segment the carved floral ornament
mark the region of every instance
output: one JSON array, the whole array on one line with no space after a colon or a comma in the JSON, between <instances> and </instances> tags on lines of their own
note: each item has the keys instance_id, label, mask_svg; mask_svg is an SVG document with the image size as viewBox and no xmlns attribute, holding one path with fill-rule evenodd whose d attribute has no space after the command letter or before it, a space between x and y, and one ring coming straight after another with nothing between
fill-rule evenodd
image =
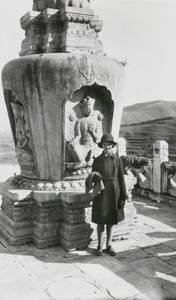
<instances>
[{"instance_id":1,"label":"carved floral ornament","mask_svg":"<svg viewBox=\"0 0 176 300\"><path fill-rule=\"evenodd\" d=\"M95 20L93 23L93 16L89 15L76 14L72 13L67 13L61 17L61 20L64 21L74 22L87 23L91 22L92 25L89 26L92 28L96 27Z\"/></svg>"},{"instance_id":2,"label":"carved floral ornament","mask_svg":"<svg viewBox=\"0 0 176 300\"><path fill-rule=\"evenodd\" d=\"M85 180L65 181L48 182L26 179L28 178L24 178L20 175L18 175L16 176L9 179L9 180L13 186L17 186L18 188L25 189L43 191L60 191L73 190L83 190L85 187Z\"/></svg>"},{"instance_id":3,"label":"carved floral ornament","mask_svg":"<svg viewBox=\"0 0 176 300\"><path fill-rule=\"evenodd\" d=\"M94 19L93 15L88 15L77 13L66 12L62 15L58 14L51 15L45 14L37 16L33 16L25 19L21 18L20 22L22 30L29 30L31 26L34 26L34 30L36 26L43 26L44 24L52 26L54 26L60 22L73 22L85 24L87 24L90 26L86 29L91 29L95 31L95 33L99 33L102 30L103 26L103 22L100 20L94 20Z\"/></svg>"}]
</instances>

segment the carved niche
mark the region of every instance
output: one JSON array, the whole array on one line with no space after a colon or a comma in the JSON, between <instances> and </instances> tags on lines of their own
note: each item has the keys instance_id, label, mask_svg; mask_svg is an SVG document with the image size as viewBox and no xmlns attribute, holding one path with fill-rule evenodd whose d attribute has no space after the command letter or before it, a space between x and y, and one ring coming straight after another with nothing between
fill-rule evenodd
<instances>
[{"instance_id":1,"label":"carved niche","mask_svg":"<svg viewBox=\"0 0 176 300\"><path fill-rule=\"evenodd\" d=\"M98 156L102 151L102 149L98 147L98 143L102 137L103 133L111 132L112 123L113 109L114 104L111 98L111 94L105 86L100 86L95 83L91 86L85 86L75 92L71 100L68 100L65 105L65 164L66 176L85 176L91 171L91 167L93 162L93 158Z\"/></svg>"}]
</instances>

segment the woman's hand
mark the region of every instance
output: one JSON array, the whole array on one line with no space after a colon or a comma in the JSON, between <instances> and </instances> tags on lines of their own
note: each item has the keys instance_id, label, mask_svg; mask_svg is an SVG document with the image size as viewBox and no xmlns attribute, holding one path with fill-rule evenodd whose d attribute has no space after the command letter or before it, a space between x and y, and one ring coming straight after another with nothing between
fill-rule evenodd
<instances>
[{"instance_id":1,"label":"woman's hand","mask_svg":"<svg viewBox=\"0 0 176 300\"><path fill-rule=\"evenodd\" d=\"M102 180L102 175L98 173L95 173L93 176L93 182L95 183L100 182L101 178Z\"/></svg>"}]
</instances>

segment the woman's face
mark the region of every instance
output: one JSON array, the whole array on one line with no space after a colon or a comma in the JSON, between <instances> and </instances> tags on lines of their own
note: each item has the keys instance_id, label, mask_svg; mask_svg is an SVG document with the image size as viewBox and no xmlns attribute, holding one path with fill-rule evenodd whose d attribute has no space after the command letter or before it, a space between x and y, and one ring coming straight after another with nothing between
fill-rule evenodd
<instances>
[{"instance_id":1,"label":"woman's face","mask_svg":"<svg viewBox=\"0 0 176 300\"><path fill-rule=\"evenodd\" d=\"M103 148L106 155L107 154L108 155L111 151L113 147L113 144L110 142L103 142L102 145Z\"/></svg>"}]
</instances>

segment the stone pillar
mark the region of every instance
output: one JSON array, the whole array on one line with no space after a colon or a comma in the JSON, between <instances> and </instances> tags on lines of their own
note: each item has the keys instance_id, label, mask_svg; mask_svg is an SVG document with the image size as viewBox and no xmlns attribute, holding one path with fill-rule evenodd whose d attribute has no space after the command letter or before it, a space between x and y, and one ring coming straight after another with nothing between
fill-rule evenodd
<instances>
[{"instance_id":1,"label":"stone pillar","mask_svg":"<svg viewBox=\"0 0 176 300\"><path fill-rule=\"evenodd\" d=\"M126 156L126 140L123 138L119 137L117 141L117 153L119 157L122 156Z\"/></svg>"},{"instance_id":2,"label":"stone pillar","mask_svg":"<svg viewBox=\"0 0 176 300\"><path fill-rule=\"evenodd\" d=\"M159 140L157 141L156 141L153 147L153 191L157 193L161 193L161 166L162 162L167 161L168 161L168 143L164 141L160 140Z\"/></svg>"}]
</instances>

